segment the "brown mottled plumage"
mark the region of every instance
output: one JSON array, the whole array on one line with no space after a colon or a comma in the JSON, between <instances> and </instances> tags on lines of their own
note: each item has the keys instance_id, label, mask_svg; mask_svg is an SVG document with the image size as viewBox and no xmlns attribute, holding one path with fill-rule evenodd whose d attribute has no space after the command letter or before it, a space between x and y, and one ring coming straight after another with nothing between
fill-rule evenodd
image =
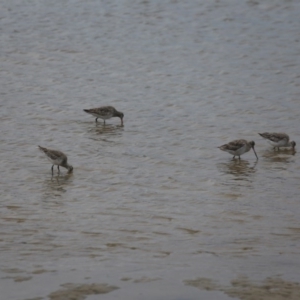
<instances>
[{"instance_id":1,"label":"brown mottled plumage","mask_svg":"<svg viewBox=\"0 0 300 300\"><path fill-rule=\"evenodd\" d=\"M249 142L243 139L239 139L241 140L235 140L223 145L219 147L218 148L223 151L227 152L233 155L233 159L237 156L240 158L241 155L247 152L252 148L255 154L257 159L258 159L258 157L254 148L255 144L255 142L253 141L249 141Z\"/></svg>"},{"instance_id":2,"label":"brown mottled plumage","mask_svg":"<svg viewBox=\"0 0 300 300\"><path fill-rule=\"evenodd\" d=\"M61 166L69 170L68 171L68 172L72 172L73 171L73 167L67 163L67 157L63 152L55 150L48 149L40 146L38 146L41 151L45 154L49 161L53 164L51 169L52 171L52 176L53 174L53 169L54 165L57 165L58 171L59 174L60 172L59 166Z\"/></svg>"},{"instance_id":3,"label":"brown mottled plumage","mask_svg":"<svg viewBox=\"0 0 300 300\"><path fill-rule=\"evenodd\" d=\"M104 125L106 119L109 119L113 117L119 117L121 120L121 125L123 125L123 120L124 114L121 112L117 111L114 107L110 106L103 106L103 107L88 109L84 109L85 112L92 115L96 117L95 122L97 122L97 119L100 118L104 120Z\"/></svg>"},{"instance_id":4,"label":"brown mottled plumage","mask_svg":"<svg viewBox=\"0 0 300 300\"><path fill-rule=\"evenodd\" d=\"M293 141L289 142L289 137L287 134L283 133L270 133L266 132L264 133L259 133L259 135L268 140L268 141L276 150L276 146L277 147L279 151L279 147L292 147L293 150L297 144Z\"/></svg>"}]
</instances>

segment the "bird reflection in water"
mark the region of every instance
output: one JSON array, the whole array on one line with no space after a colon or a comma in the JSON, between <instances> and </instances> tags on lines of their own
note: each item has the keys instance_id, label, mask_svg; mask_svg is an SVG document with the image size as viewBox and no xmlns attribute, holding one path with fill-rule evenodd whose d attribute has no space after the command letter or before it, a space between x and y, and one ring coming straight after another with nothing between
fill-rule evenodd
<instances>
[{"instance_id":1,"label":"bird reflection in water","mask_svg":"<svg viewBox=\"0 0 300 300\"><path fill-rule=\"evenodd\" d=\"M232 160L226 163L219 163L217 166L219 170L223 173L233 175L238 179L239 178L244 178L252 175L256 172L255 167L256 166L258 161L254 161L256 162L250 164L247 160Z\"/></svg>"},{"instance_id":2,"label":"bird reflection in water","mask_svg":"<svg viewBox=\"0 0 300 300\"><path fill-rule=\"evenodd\" d=\"M65 175L61 175L59 174L56 176L52 175L51 178L52 183L54 181L58 184L63 184L68 182L73 175L73 173L66 173Z\"/></svg>"},{"instance_id":3,"label":"bird reflection in water","mask_svg":"<svg viewBox=\"0 0 300 300\"><path fill-rule=\"evenodd\" d=\"M124 126L118 125L113 125L107 124L105 125L96 123L96 126L93 127L89 129L89 132L95 133L100 135L109 136L120 136L124 129Z\"/></svg>"},{"instance_id":4,"label":"bird reflection in water","mask_svg":"<svg viewBox=\"0 0 300 300\"><path fill-rule=\"evenodd\" d=\"M72 182L73 174L71 173L69 174L63 175L51 176L51 179L47 179L44 181L43 190L43 196L44 200L55 199L62 196L63 194L67 192L67 191L66 187Z\"/></svg>"},{"instance_id":5,"label":"bird reflection in water","mask_svg":"<svg viewBox=\"0 0 300 300\"><path fill-rule=\"evenodd\" d=\"M263 152L262 157L266 158L270 162L275 162L290 163L293 156L295 156L296 152L294 149L282 149L279 151L275 151L271 149L270 150L266 150Z\"/></svg>"}]
</instances>

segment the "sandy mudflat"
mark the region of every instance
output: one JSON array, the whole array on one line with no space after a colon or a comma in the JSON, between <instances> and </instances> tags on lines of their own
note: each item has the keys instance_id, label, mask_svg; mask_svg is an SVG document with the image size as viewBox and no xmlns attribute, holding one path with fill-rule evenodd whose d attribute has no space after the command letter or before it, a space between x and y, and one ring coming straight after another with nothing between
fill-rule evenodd
<instances>
[{"instance_id":1,"label":"sandy mudflat","mask_svg":"<svg viewBox=\"0 0 300 300\"><path fill-rule=\"evenodd\" d=\"M54 300L84 300L87 296L91 295L104 294L108 293L116 289L118 289L118 287L114 286L110 286L106 284L74 284L68 283L61 286L64 288L54 292L49 295L49 299Z\"/></svg>"},{"instance_id":2,"label":"sandy mudflat","mask_svg":"<svg viewBox=\"0 0 300 300\"><path fill-rule=\"evenodd\" d=\"M280 278L275 277L271 278L267 278L260 283L256 283L252 282L246 277L240 277L236 279L231 281L231 286L222 286L212 280L205 278L198 278L194 280L186 280L184 284L196 287L202 290L215 291L221 291L231 297L237 298L243 300L285 300L287 299L292 300L296 300L300 299L300 287L299 283L286 281Z\"/></svg>"}]
</instances>

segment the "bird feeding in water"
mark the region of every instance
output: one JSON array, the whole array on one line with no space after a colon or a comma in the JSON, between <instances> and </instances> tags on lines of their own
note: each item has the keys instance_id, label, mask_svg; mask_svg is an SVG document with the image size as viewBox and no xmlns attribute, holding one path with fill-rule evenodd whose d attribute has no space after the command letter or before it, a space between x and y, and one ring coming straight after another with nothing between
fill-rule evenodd
<instances>
[{"instance_id":1,"label":"bird feeding in water","mask_svg":"<svg viewBox=\"0 0 300 300\"><path fill-rule=\"evenodd\" d=\"M218 148L223 151L227 152L233 155L233 159L237 156L238 156L240 160L240 156L247 152L252 148L257 159L258 159L258 157L254 148L255 144L255 142L253 141L249 141L249 142L243 139L239 139L241 140L235 140L223 145L219 147Z\"/></svg>"},{"instance_id":2,"label":"bird feeding in water","mask_svg":"<svg viewBox=\"0 0 300 300\"><path fill-rule=\"evenodd\" d=\"M52 164L52 169L51 167L52 173L53 176L53 169L54 165L57 165L58 173L60 173L59 165L60 166L61 166L67 169L68 169L68 173L70 173L73 171L73 167L72 166L68 164L67 160L68 160L66 155L62 152L61 151L48 149L40 146L38 146L41 151L45 154L48 159Z\"/></svg>"},{"instance_id":3,"label":"bird feeding in water","mask_svg":"<svg viewBox=\"0 0 300 300\"><path fill-rule=\"evenodd\" d=\"M114 117L119 117L121 120L121 126L123 126L123 122L124 114L121 112L117 111L114 107L110 106L103 106L103 107L88 109L84 109L85 112L94 116L95 118L96 116L95 122L97 122L97 119L100 118L104 120L104 126L105 124L105 120Z\"/></svg>"},{"instance_id":4,"label":"bird feeding in water","mask_svg":"<svg viewBox=\"0 0 300 300\"><path fill-rule=\"evenodd\" d=\"M274 148L275 151L276 147L277 147L278 151L280 147L292 147L292 150L294 150L296 145L295 141L289 141L289 139L290 139L288 135L284 133L270 133L266 132L264 133L259 133L260 137L261 136L269 142Z\"/></svg>"}]
</instances>

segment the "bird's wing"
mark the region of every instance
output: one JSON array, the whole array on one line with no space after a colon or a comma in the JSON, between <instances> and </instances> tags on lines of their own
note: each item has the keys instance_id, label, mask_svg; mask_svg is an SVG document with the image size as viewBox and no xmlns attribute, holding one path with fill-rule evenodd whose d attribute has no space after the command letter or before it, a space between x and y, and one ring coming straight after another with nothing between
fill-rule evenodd
<instances>
[{"instance_id":1,"label":"bird's wing","mask_svg":"<svg viewBox=\"0 0 300 300\"><path fill-rule=\"evenodd\" d=\"M247 142L248 141L244 140L240 139L242 140L235 140L231 142L230 142L227 144L225 144L219 147L222 150L229 151L227 150L232 151L236 151L245 145Z\"/></svg>"},{"instance_id":2,"label":"bird's wing","mask_svg":"<svg viewBox=\"0 0 300 300\"><path fill-rule=\"evenodd\" d=\"M112 106L103 106L103 107L88 109L83 110L88 113L93 114L104 116L110 116L114 114L115 110Z\"/></svg>"},{"instance_id":3,"label":"bird's wing","mask_svg":"<svg viewBox=\"0 0 300 300\"><path fill-rule=\"evenodd\" d=\"M289 136L287 134L283 133L270 133L266 132L264 133L259 133L262 137L276 143L284 139L288 140L287 141L288 143L289 139Z\"/></svg>"},{"instance_id":4,"label":"bird's wing","mask_svg":"<svg viewBox=\"0 0 300 300\"><path fill-rule=\"evenodd\" d=\"M106 107L101 107L97 109L97 112L102 115L105 116L109 116L114 114L115 109L113 107L109 106L104 106Z\"/></svg>"},{"instance_id":5,"label":"bird's wing","mask_svg":"<svg viewBox=\"0 0 300 300\"><path fill-rule=\"evenodd\" d=\"M66 155L60 151L48 149L43 147L39 146L39 149L45 153L51 160L55 160L59 158L65 160L67 159Z\"/></svg>"}]
</instances>

